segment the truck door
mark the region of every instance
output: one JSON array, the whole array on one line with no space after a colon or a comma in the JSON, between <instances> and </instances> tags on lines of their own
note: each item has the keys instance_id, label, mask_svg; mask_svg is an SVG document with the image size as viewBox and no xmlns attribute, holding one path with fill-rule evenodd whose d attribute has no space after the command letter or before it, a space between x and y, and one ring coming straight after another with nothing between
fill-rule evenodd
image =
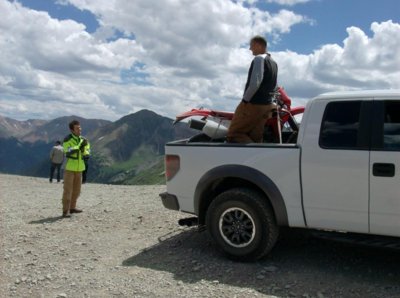
<instances>
[{"instance_id":1,"label":"truck door","mask_svg":"<svg viewBox=\"0 0 400 298\"><path fill-rule=\"evenodd\" d=\"M306 121L304 135L302 143L301 174L303 194L303 205L307 227L367 233L369 229L368 223L369 193L369 148L370 122L368 118L372 105L372 99L365 98L361 100L337 100L329 102L322 100L313 102Z\"/></svg>"},{"instance_id":2,"label":"truck door","mask_svg":"<svg viewBox=\"0 0 400 298\"><path fill-rule=\"evenodd\" d=\"M394 236L400 236L400 97L398 100L374 101L374 120L371 149L370 168L370 232L374 234L378 234Z\"/></svg>"}]
</instances>

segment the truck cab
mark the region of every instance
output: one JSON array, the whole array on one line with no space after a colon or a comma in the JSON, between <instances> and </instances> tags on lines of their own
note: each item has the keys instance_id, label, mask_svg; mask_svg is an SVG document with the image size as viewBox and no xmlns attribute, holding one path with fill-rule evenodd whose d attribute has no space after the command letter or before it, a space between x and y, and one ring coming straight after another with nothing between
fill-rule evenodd
<instances>
[{"instance_id":1,"label":"truck cab","mask_svg":"<svg viewBox=\"0 0 400 298\"><path fill-rule=\"evenodd\" d=\"M303 120L305 125L301 132L301 174L303 203L306 222L307 227L396 236L400 236L400 190L399 186L400 154L400 95L394 91L380 92L364 91L366 92L332 93L323 95L310 102L306 108L307 112Z\"/></svg>"}]
</instances>

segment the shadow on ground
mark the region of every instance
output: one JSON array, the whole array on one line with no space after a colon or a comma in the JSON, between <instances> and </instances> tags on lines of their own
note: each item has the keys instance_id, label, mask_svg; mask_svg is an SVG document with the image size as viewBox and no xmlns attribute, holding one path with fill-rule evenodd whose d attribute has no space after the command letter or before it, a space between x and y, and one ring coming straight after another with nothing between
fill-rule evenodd
<instances>
[{"instance_id":1,"label":"shadow on ground","mask_svg":"<svg viewBox=\"0 0 400 298\"><path fill-rule=\"evenodd\" d=\"M221 255L213 245L207 232L199 232L196 227L188 230L166 235L160 239L158 244L148 248L135 255L123 260L122 266L136 266L173 273L175 279L188 283L195 283L201 280L227 284L234 286L252 288L264 294L282 296L302 296L305 292L315 297L321 290L327 297L334 296L371 297L378 295L380 297L400 297L400 271L397 266L400 262L400 252L391 250L345 244L306 236L291 232L287 233L284 238L280 240L271 253L265 258L257 262L249 263L234 262Z\"/></svg>"},{"instance_id":2,"label":"shadow on ground","mask_svg":"<svg viewBox=\"0 0 400 298\"><path fill-rule=\"evenodd\" d=\"M49 223L53 223L60 220L65 219L61 216L56 216L58 217L51 217L38 220L30 221L29 224L40 224Z\"/></svg>"}]
</instances>

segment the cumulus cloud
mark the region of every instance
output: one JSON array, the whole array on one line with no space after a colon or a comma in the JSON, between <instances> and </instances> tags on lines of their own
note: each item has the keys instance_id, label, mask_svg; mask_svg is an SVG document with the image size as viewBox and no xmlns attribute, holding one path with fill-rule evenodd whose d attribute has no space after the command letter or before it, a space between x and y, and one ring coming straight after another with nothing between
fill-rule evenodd
<instances>
[{"instance_id":1,"label":"cumulus cloud","mask_svg":"<svg viewBox=\"0 0 400 298\"><path fill-rule=\"evenodd\" d=\"M323 46L309 55L301 55L291 52L280 52L275 54L280 66L280 82L295 92L298 97L309 98L322 92L343 90L400 88L400 57L399 53L400 47L400 25L391 21L379 23L374 22L371 26L373 37L368 37L361 29L354 27L347 28L348 37L343 41L343 45L329 44Z\"/></svg>"},{"instance_id":2,"label":"cumulus cloud","mask_svg":"<svg viewBox=\"0 0 400 298\"><path fill-rule=\"evenodd\" d=\"M69 0L70 3L82 9L86 9L98 16L103 28L113 28L134 36L139 43L146 49L147 63L157 64L169 67L175 67L186 75L210 77L214 75L226 60L227 54L231 49L248 42L250 36L255 34L278 35L289 32L293 25L307 21L303 16L284 10L274 14L254 8L246 8L236 3L225 0L201 1L149 0L139 0L132 2L121 0L107 1L81 0Z\"/></svg>"},{"instance_id":3,"label":"cumulus cloud","mask_svg":"<svg viewBox=\"0 0 400 298\"><path fill-rule=\"evenodd\" d=\"M82 10L88 10L96 17L100 25L96 32L89 34L84 25L72 20L57 20L45 13L26 8L16 2L0 0L0 11L4 12L0 24L0 110L8 116L19 119L36 118L52 118L69 114L77 114L84 117L115 120L127 114L146 108L171 118L178 113L197 106L202 106L225 110L233 110L242 94L248 67L252 58L248 48L248 39L255 34L266 35L270 43L287 33L297 24L310 23L309 18L286 9L272 13L247 4L253 1L207 0L200 1L148 0L125 1L121 0L57 0L61 5L73 5ZM325 45L308 56L289 51L272 53L280 68L279 81L298 102L322 92L331 90L374 87L400 87L399 71L400 25L390 21L371 24L371 37L357 27L347 28L348 37L340 44Z\"/></svg>"},{"instance_id":4,"label":"cumulus cloud","mask_svg":"<svg viewBox=\"0 0 400 298\"><path fill-rule=\"evenodd\" d=\"M100 27L94 34L88 33L84 25L71 20L59 20L52 18L45 12L39 12L24 7L18 3L0 0L0 10L6 13L0 21L0 45L3 50L0 73L0 90L1 106L8 106L9 115L21 116L39 103L46 103L54 109L66 105L52 114L42 114L44 118L72 111L73 107L85 117L97 116L114 119L141 108L149 108L171 117L183 109L200 105L232 108L228 99L240 96L244 78L251 57L246 49L248 40L254 34L278 35L288 32L291 26L304 21L301 16L285 11L274 15L227 0L194 1L154 0L123 1L59 0L58 4L75 6L80 9L92 12L98 19ZM12 104L17 99L22 105ZM121 36L115 40L116 32Z\"/></svg>"}]
</instances>

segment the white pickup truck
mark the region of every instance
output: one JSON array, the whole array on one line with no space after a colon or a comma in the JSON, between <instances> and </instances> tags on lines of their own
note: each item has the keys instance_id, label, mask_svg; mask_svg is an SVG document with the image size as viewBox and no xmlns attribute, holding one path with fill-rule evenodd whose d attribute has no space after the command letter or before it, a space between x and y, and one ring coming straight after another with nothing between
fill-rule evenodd
<instances>
[{"instance_id":1,"label":"white pickup truck","mask_svg":"<svg viewBox=\"0 0 400 298\"><path fill-rule=\"evenodd\" d=\"M225 143L176 141L166 144L166 170L167 192L160 194L163 203L166 208L196 214L199 224L205 225L218 247L230 257L240 260L253 260L263 257L272 249L278 237L280 227L290 227L400 237L400 90L337 92L320 95L307 103L297 138L290 144L265 143L259 144L233 144Z\"/></svg>"}]
</instances>

